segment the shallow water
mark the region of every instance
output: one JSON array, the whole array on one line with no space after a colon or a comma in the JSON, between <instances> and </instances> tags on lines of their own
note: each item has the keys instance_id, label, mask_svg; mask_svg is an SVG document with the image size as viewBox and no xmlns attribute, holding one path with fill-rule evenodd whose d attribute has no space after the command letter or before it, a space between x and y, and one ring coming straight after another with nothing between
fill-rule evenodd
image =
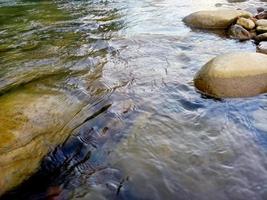
<instances>
[{"instance_id":1,"label":"shallow water","mask_svg":"<svg viewBox=\"0 0 267 200\"><path fill-rule=\"evenodd\" d=\"M255 52L257 47L250 41L241 43L227 38L224 33L212 33L188 28L181 21L183 17L194 11L219 7L243 8L254 12L256 7L267 5L262 1L253 0L233 3L222 0L183 0L89 1L25 1L2 1L0 5L0 90L3 99L5 94L19 91L26 85L49 79L49 84L45 87L51 87L81 100L85 104L81 113L88 118L78 124L72 136L66 142L45 158L39 172L21 186L6 195L3 199L151 199L219 199L267 199L267 154L266 95L249 98L215 100L203 96L194 89L192 80L198 69L210 59L225 52L246 51Z\"/></svg>"}]
</instances>

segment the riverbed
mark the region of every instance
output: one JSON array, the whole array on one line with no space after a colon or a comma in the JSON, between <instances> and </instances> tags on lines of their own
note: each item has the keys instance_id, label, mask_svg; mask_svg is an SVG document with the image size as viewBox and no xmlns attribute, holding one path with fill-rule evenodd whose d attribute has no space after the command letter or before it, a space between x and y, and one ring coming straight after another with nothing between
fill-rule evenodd
<instances>
[{"instance_id":1,"label":"riverbed","mask_svg":"<svg viewBox=\"0 0 267 200\"><path fill-rule=\"evenodd\" d=\"M38 90L39 94L49 91L68 96L68 108L55 106L59 118L55 117L55 123L61 123L64 115L72 116L69 110L79 102L79 118L73 122L75 127L66 141L55 149L51 147L50 152L43 160L40 168L30 179L2 197L4 199L94 199L157 200L161 199L186 200L267 199L267 98L266 94L248 98L222 99L215 99L204 96L194 88L193 78L198 70L213 57L230 52L256 52L256 46L252 41L240 42L228 38L224 32L211 32L191 29L182 22L183 17L195 11L206 9L226 8L243 9L256 13L256 7L266 7L266 2L258 0L235 2L223 0L158 0L68 1L0 0L0 104L13 96ZM35 114L38 119L38 106Z\"/></svg>"}]
</instances>

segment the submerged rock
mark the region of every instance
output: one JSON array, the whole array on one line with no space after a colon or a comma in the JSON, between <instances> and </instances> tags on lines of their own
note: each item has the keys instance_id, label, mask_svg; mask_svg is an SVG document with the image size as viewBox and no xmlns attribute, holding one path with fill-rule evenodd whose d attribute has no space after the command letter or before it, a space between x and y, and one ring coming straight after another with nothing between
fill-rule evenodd
<instances>
[{"instance_id":1,"label":"submerged rock","mask_svg":"<svg viewBox=\"0 0 267 200\"><path fill-rule=\"evenodd\" d=\"M11 189L30 177L38 168L43 157L52 150L53 150L55 146L63 142L76 127L79 122L75 121L83 104L76 98L62 90L56 90L56 88L46 87L46 84L53 84L46 80L45 82L32 83L22 88L9 93L0 97L0 136L0 168L1 172L0 177L0 196L5 192Z\"/></svg>"},{"instance_id":2,"label":"submerged rock","mask_svg":"<svg viewBox=\"0 0 267 200\"><path fill-rule=\"evenodd\" d=\"M252 14L246 11L239 10L225 9L221 9L219 10L201 11L193 13L184 18L183 21L189 26L197 28L208 29L225 29L235 22L235 20L239 17L243 17L247 18L252 17Z\"/></svg>"},{"instance_id":3,"label":"submerged rock","mask_svg":"<svg viewBox=\"0 0 267 200\"><path fill-rule=\"evenodd\" d=\"M235 39L244 40L248 40L252 38L254 36L251 33L241 26L236 24L234 25L232 25L229 30L228 33L231 38Z\"/></svg>"},{"instance_id":4,"label":"submerged rock","mask_svg":"<svg viewBox=\"0 0 267 200\"><path fill-rule=\"evenodd\" d=\"M251 19L249 19L241 17L239 19L238 17L237 24L243 27L248 30L250 30L254 28L255 26L254 20L253 22Z\"/></svg>"},{"instance_id":5,"label":"submerged rock","mask_svg":"<svg viewBox=\"0 0 267 200\"><path fill-rule=\"evenodd\" d=\"M255 37L255 40L259 42L262 41L267 41L267 33L262 33L264 34L260 34Z\"/></svg>"},{"instance_id":6,"label":"submerged rock","mask_svg":"<svg viewBox=\"0 0 267 200\"><path fill-rule=\"evenodd\" d=\"M202 68L197 74L194 80L195 86L202 92L207 95L220 98L227 97L245 97L254 96L263 93L267 92L267 56L259 53L231 53L214 58L205 65Z\"/></svg>"}]
</instances>

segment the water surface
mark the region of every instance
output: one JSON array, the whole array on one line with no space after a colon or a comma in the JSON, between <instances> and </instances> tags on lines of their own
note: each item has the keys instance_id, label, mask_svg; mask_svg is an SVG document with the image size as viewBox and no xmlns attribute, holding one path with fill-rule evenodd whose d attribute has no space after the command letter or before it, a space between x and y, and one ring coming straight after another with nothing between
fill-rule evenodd
<instances>
[{"instance_id":1,"label":"water surface","mask_svg":"<svg viewBox=\"0 0 267 200\"><path fill-rule=\"evenodd\" d=\"M257 97L219 100L207 98L196 91L192 81L195 74L207 61L217 55L232 52L255 52L256 48L252 41L242 42L228 39L223 32L213 33L188 28L181 21L183 17L194 11L221 7L246 9L255 12L255 7L267 5L262 1L253 0L232 3L224 0L178 0L92 1L25 1L2 1L0 6L0 91L2 95L17 91L25 85L45 79L49 79L50 86L79 98L85 105L82 111L87 117L66 142L44 159L41 169L34 177L14 191L8 194L4 198L15 199L19 198L28 199L142 199L146 200L167 199L204 199L267 199L267 162L266 155L267 139L266 132L267 96L264 94Z\"/></svg>"}]
</instances>

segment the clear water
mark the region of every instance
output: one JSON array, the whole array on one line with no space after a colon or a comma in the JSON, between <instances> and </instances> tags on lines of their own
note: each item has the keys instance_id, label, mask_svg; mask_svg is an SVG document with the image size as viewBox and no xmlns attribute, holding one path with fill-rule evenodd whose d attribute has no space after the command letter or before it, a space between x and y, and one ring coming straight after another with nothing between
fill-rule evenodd
<instances>
[{"instance_id":1,"label":"clear water","mask_svg":"<svg viewBox=\"0 0 267 200\"><path fill-rule=\"evenodd\" d=\"M194 200L215 199L219 200L230 199L267 199L267 124L267 99L265 94L256 97L218 100L206 98L197 92L193 86L192 79L201 66L214 56L230 52L243 51L255 52L256 46L250 41L241 43L227 38L224 33L213 33L190 29L181 22L182 18L193 11L222 7L241 8L255 12L255 7L267 5L262 1L252 0L233 3L222 0L168 0L96 1L40 1L28 0L14 1L0 0L0 90L2 94L15 92L25 85L47 78L54 84L60 85L54 89L68 92L91 105L84 108L84 114L89 117L66 142L45 158L42 167L35 177L5 197L11 199L95 199L141 199L145 200L168 199L190 199Z\"/></svg>"}]
</instances>

